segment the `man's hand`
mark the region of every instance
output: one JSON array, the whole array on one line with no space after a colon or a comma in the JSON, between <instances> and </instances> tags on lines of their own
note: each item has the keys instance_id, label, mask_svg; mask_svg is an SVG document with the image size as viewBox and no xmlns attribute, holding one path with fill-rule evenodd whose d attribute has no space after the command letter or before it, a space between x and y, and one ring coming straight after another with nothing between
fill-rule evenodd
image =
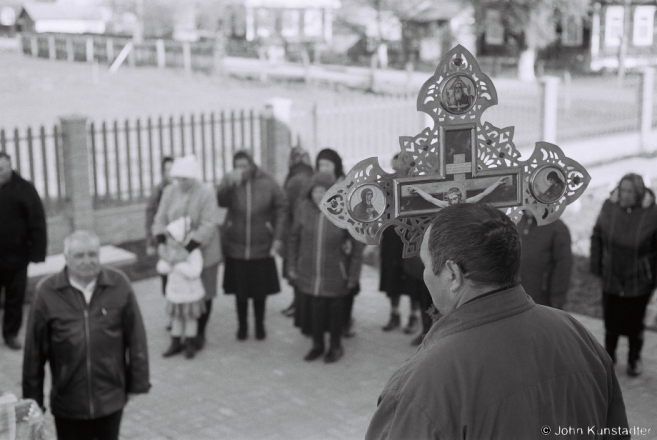
<instances>
[{"instance_id":1,"label":"man's hand","mask_svg":"<svg viewBox=\"0 0 657 440\"><path fill-rule=\"evenodd\" d=\"M283 257L282 253L283 251L283 241L278 239L273 241L272 245L271 252L270 251L271 256L279 255L279 256Z\"/></svg>"},{"instance_id":2,"label":"man's hand","mask_svg":"<svg viewBox=\"0 0 657 440\"><path fill-rule=\"evenodd\" d=\"M244 170L239 168L228 173L225 177L228 183L233 186L238 185L243 181L244 174Z\"/></svg>"},{"instance_id":3,"label":"man's hand","mask_svg":"<svg viewBox=\"0 0 657 440\"><path fill-rule=\"evenodd\" d=\"M347 282L347 289L349 290L353 289L357 286L358 282L359 281L349 280Z\"/></svg>"},{"instance_id":4,"label":"man's hand","mask_svg":"<svg viewBox=\"0 0 657 440\"><path fill-rule=\"evenodd\" d=\"M290 283L293 284L295 283L298 278L298 275L296 271L294 270L288 270L287 277Z\"/></svg>"},{"instance_id":5,"label":"man's hand","mask_svg":"<svg viewBox=\"0 0 657 440\"><path fill-rule=\"evenodd\" d=\"M353 247L351 240L347 240L343 243L342 248L342 249L345 254L345 255L349 255L352 253Z\"/></svg>"}]
</instances>

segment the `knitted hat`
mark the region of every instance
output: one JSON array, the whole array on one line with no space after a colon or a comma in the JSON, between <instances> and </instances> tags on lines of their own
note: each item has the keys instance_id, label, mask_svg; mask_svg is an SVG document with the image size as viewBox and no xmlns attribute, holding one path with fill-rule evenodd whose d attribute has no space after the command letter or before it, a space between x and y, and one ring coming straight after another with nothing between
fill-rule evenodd
<instances>
[{"instance_id":1,"label":"knitted hat","mask_svg":"<svg viewBox=\"0 0 657 440\"><path fill-rule=\"evenodd\" d=\"M182 157L175 159L170 171L170 178L188 178L192 179L201 180L202 178L202 174L200 166L197 161L195 155L189 155Z\"/></svg>"},{"instance_id":2,"label":"knitted hat","mask_svg":"<svg viewBox=\"0 0 657 440\"><path fill-rule=\"evenodd\" d=\"M336 151L329 148L325 148L319 152L316 158L316 169L319 169L319 161L323 159L331 161L335 164L335 175L336 179L344 176L343 166L341 157Z\"/></svg>"},{"instance_id":3,"label":"knitted hat","mask_svg":"<svg viewBox=\"0 0 657 440\"><path fill-rule=\"evenodd\" d=\"M290 150L289 163L290 168L295 165L302 163L307 165L311 165L311 161L309 153L306 150L299 146L295 146Z\"/></svg>"}]
</instances>

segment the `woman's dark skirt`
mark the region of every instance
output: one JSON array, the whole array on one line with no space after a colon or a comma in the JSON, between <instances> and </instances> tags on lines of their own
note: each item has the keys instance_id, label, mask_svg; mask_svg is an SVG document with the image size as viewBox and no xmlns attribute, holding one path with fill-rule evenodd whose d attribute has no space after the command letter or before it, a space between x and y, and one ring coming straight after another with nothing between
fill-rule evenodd
<instances>
[{"instance_id":1,"label":"woman's dark skirt","mask_svg":"<svg viewBox=\"0 0 657 440\"><path fill-rule=\"evenodd\" d=\"M225 261L223 287L225 294L235 294L239 300L246 300L250 298L257 300L263 300L269 295L280 292L280 287L278 274L275 261L273 257L256 260L240 260L227 257Z\"/></svg>"},{"instance_id":2,"label":"woman's dark skirt","mask_svg":"<svg viewBox=\"0 0 657 440\"><path fill-rule=\"evenodd\" d=\"M300 329L301 333L307 336L311 336L313 332L313 316L318 315L318 307L321 307L320 302L316 301L319 298L323 298L297 291L297 301L295 310L294 325ZM346 306L347 296L337 297L334 299L340 304L339 308L340 314L331 313L330 319L324 320L322 330L329 333L331 329L331 324L342 325L348 319ZM322 301L321 305L325 305Z\"/></svg>"},{"instance_id":3,"label":"woman's dark skirt","mask_svg":"<svg viewBox=\"0 0 657 440\"><path fill-rule=\"evenodd\" d=\"M623 297L613 294L603 293L603 311L606 331L610 333L623 335L633 337L637 336L643 331L645 314L650 297L650 295L644 295L637 297Z\"/></svg>"}]
</instances>

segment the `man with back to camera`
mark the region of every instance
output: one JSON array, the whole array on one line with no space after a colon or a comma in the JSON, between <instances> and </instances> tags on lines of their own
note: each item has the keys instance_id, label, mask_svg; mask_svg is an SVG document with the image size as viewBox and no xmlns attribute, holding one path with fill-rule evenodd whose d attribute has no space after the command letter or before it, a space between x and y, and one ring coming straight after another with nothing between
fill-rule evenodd
<instances>
[{"instance_id":1,"label":"man with back to camera","mask_svg":"<svg viewBox=\"0 0 657 440\"><path fill-rule=\"evenodd\" d=\"M484 439L519 440L553 438L590 439L630 438L624 402L611 360L604 349L581 324L565 312L535 304L519 284L521 248L520 239L514 223L499 210L483 204L458 204L444 208L436 214L422 241L420 255L425 265L424 280L431 294L434 306L444 316L433 325L414 356L395 372L381 394L377 410L369 426L366 439Z\"/></svg>"},{"instance_id":2,"label":"man with back to camera","mask_svg":"<svg viewBox=\"0 0 657 440\"><path fill-rule=\"evenodd\" d=\"M22 347L17 337L22 323L24 298L27 282L27 269L29 262L45 262L47 245L46 218L41 200L34 186L12 169L10 156L0 150L0 291L5 288L5 300L2 332L6 347L19 351Z\"/></svg>"},{"instance_id":3,"label":"man with back to camera","mask_svg":"<svg viewBox=\"0 0 657 440\"><path fill-rule=\"evenodd\" d=\"M37 287L28 323L23 365L23 397L33 399L44 408L44 366L47 361L50 365L52 384L50 395L50 406L59 440L118 440L123 409L130 394L147 393L150 387L147 342L141 313L133 290L125 274L116 269L101 266L99 259L100 242L98 236L86 231L76 231L64 240L66 267L61 271L42 280Z\"/></svg>"}]
</instances>

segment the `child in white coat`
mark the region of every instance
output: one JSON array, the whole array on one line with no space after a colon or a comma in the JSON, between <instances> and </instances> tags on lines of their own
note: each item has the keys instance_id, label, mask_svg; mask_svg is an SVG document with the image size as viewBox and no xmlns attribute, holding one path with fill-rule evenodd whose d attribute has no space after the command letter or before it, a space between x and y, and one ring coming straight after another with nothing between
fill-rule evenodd
<instances>
[{"instance_id":1,"label":"child in white coat","mask_svg":"<svg viewBox=\"0 0 657 440\"><path fill-rule=\"evenodd\" d=\"M191 222L189 217L181 217L167 225L167 238L165 255L158 261L156 269L161 275L168 275L168 280L165 291L167 302L166 309L172 320L171 325L171 346L163 353L163 357L170 357L184 350L186 358L190 359L194 357L196 350L194 342L198 329L198 319L205 310L204 290L200 275L203 268L203 258L199 248L195 249L189 254L185 249L189 235Z\"/></svg>"}]
</instances>

